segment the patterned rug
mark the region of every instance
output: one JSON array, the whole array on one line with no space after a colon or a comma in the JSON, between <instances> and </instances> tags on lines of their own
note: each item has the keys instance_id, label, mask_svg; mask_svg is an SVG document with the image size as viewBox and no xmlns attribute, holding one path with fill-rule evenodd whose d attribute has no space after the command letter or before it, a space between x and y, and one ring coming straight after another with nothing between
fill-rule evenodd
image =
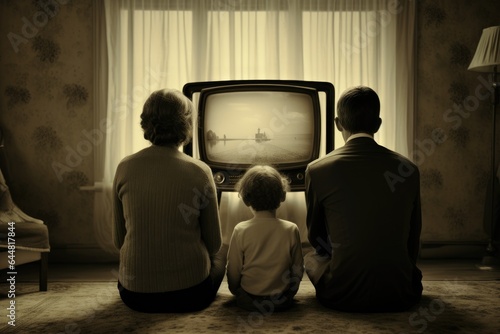
<instances>
[{"instance_id":1,"label":"patterned rug","mask_svg":"<svg viewBox=\"0 0 500 334\"><path fill-rule=\"evenodd\" d=\"M313 287L309 281L303 281L296 299L296 305L288 311L276 313L264 308L259 312L250 312L237 309L224 281L215 303L203 311L186 314L145 314L132 311L123 305L118 295L115 282L49 282L48 292L39 292L37 284L29 283L17 283L15 298L7 298L6 286L2 283L1 298L1 314L0 333L198 333L388 333L500 333L500 281L424 281L424 296L420 304L408 312L371 314L338 312L324 308L315 300ZM8 324L9 306L11 300L15 300L15 327Z\"/></svg>"}]
</instances>

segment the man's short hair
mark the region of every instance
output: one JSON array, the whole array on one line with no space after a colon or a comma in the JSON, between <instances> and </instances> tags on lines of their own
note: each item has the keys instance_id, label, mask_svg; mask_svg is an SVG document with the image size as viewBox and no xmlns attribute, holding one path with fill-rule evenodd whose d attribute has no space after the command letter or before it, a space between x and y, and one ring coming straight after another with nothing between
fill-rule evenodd
<instances>
[{"instance_id":1,"label":"man's short hair","mask_svg":"<svg viewBox=\"0 0 500 334\"><path fill-rule=\"evenodd\" d=\"M369 133L373 133L377 132L379 124L380 108L380 101L376 92L368 87L362 86L358 86L345 91L337 102L337 113L340 123L344 129L354 133L364 132Z\"/></svg>"},{"instance_id":2,"label":"man's short hair","mask_svg":"<svg viewBox=\"0 0 500 334\"><path fill-rule=\"evenodd\" d=\"M180 92L176 90L163 89L153 92L145 102L141 116L141 126L144 131L144 138L155 145L164 146L173 145L178 146L187 144L191 140L192 128L192 118L193 107L192 102Z\"/></svg>"},{"instance_id":3,"label":"man's short hair","mask_svg":"<svg viewBox=\"0 0 500 334\"><path fill-rule=\"evenodd\" d=\"M269 211L276 210L284 200L289 189L288 180L273 167L265 165L258 165L250 168L236 184L236 189L245 204L251 207L256 211Z\"/></svg>"}]
</instances>

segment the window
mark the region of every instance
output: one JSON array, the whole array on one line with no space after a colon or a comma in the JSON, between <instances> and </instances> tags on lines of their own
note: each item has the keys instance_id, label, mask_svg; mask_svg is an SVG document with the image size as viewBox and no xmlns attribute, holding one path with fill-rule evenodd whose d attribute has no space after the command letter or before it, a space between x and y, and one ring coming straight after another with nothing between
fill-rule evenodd
<instances>
[{"instance_id":1,"label":"window","mask_svg":"<svg viewBox=\"0 0 500 334\"><path fill-rule=\"evenodd\" d=\"M376 90L380 96L383 124L376 138L379 143L408 156L411 145L413 110L413 62L415 2L411 0L275 0L271 1L257 0L144 0L140 1L120 0L105 0L102 18L105 22L107 53L100 63L107 63L109 68L100 72L99 78L107 77L107 89L100 89L96 101L104 101L95 108L101 113L97 116L96 125L107 119L106 145L102 150L102 157L96 160L96 175L101 176L104 185L111 183L118 163L122 158L149 145L143 138L139 118L144 101L152 91L163 88L174 88L181 90L184 84L192 81L242 79L283 79L328 81L334 83L337 99L348 86L367 85ZM344 145L341 135L336 131L336 146Z\"/></svg>"}]
</instances>

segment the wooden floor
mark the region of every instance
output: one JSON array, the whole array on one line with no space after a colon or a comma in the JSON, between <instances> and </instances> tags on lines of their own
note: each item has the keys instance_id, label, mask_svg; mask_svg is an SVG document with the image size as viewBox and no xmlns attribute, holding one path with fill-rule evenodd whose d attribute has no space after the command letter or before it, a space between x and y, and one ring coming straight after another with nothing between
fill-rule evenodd
<instances>
[{"instance_id":1,"label":"wooden floor","mask_svg":"<svg viewBox=\"0 0 500 334\"><path fill-rule=\"evenodd\" d=\"M500 281L500 270L483 270L479 268L480 261L476 260L428 259L420 260L418 265L423 273L423 281L449 280L468 281L489 280ZM116 281L118 264L79 264L49 263L48 278L48 282L73 281ZM38 266L31 264L27 264L22 266L17 267L17 282L38 282ZM305 275L304 279L308 279Z\"/></svg>"}]
</instances>

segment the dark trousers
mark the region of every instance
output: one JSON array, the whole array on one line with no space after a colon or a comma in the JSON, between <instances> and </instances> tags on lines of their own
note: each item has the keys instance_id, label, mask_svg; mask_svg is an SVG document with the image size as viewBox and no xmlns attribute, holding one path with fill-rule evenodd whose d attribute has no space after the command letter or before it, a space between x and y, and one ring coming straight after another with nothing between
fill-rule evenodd
<instances>
[{"instance_id":1,"label":"dark trousers","mask_svg":"<svg viewBox=\"0 0 500 334\"><path fill-rule=\"evenodd\" d=\"M218 289L210 277L209 277L202 282L192 287L180 290L174 291L155 293L143 293L135 292L125 289L118 281L118 287L121 299L128 307L136 311L149 313L186 312L199 311L209 306L214 300Z\"/></svg>"},{"instance_id":2,"label":"dark trousers","mask_svg":"<svg viewBox=\"0 0 500 334\"><path fill-rule=\"evenodd\" d=\"M122 301L130 308L136 311L150 313L177 313L198 311L206 308L214 301L218 290L224 277L226 264L227 252L227 245L223 245L222 249L212 259L210 274L204 281L194 286L184 289L174 291L151 293L145 293L135 292L125 289L118 281L118 288Z\"/></svg>"}]
</instances>

